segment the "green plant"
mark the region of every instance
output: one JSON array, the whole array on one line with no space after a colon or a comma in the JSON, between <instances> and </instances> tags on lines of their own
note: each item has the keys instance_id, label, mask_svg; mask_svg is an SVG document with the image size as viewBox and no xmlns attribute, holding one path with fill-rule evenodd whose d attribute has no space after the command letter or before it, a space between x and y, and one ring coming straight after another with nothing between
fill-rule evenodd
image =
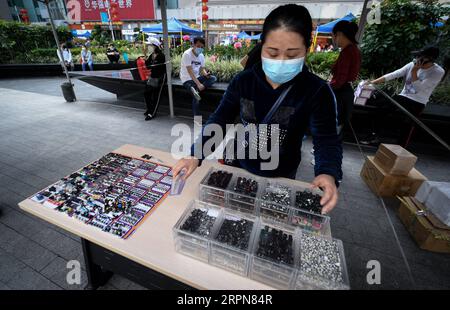
<instances>
[{"instance_id":1,"label":"green plant","mask_svg":"<svg viewBox=\"0 0 450 310\"><path fill-rule=\"evenodd\" d=\"M0 63L27 63L32 62L32 58L31 51L37 49L54 49L56 54L56 45L51 28L47 25L39 25L27 24L16 22L6 21L0 20ZM72 33L67 27L63 26L56 29L61 42L69 42L72 38Z\"/></svg>"},{"instance_id":2,"label":"green plant","mask_svg":"<svg viewBox=\"0 0 450 310\"><path fill-rule=\"evenodd\" d=\"M332 67L336 61L339 55L339 52L324 52L322 53L314 53L308 54L306 61L308 68L313 72L324 76L329 78L330 73Z\"/></svg>"},{"instance_id":3,"label":"green plant","mask_svg":"<svg viewBox=\"0 0 450 310\"><path fill-rule=\"evenodd\" d=\"M434 104L445 105L450 107L450 80L447 76L446 80L442 81L436 88L432 94L431 99L430 97L430 102Z\"/></svg>"},{"instance_id":4,"label":"green plant","mask_svg":"<svg viewBox=\"0 0 450 310\"><path fill-rule=\"evenodd\" d=\"M182 55L184 52L185 51L191 47L191 45L190 41L183 41L183 43L179 45L174 48L170 49L171 55L174 57L178 55Z\"/></svg>"},{"instance_id":5,"label":"green plant","mask_svg":"<svg viewBox=\"0 0 450 310\"><path fill-rule=\"evenodd\" d=\"M208 70L212 72L217 78L219 82L230 82L236 74L240 72L243 68L240 64L239 59L221 60L222 61L212 62L207 57L205 64ZM172 75L175 77L179 77L180 71L181 55L177 55L172 58Z\"/></svg>"},{"instance_id":6,"label":"green plant","mask_svg":"<svg viewBox=\"0 0 450 310\"><path fill-rule=\"evenodd\" d=\"M34 63L53 63L58 62L57 51L56 53L56 48L46 48L44 49L40 48L38 49L34 49L29 52L28 56L31 62Z\"/></svg>"},{"instance_id":7,"label":"green plant","mask_svg":"<svg viewBox=\"0 0 450 310\"><path fill-rule=\"evenodd\" d=\"M248 47L245 43L246 42L242 42L242 47L240 48L236 48L235 49L233 45L218 45L214 46L206 51L207 56L216 55L221 60L231 60L236 58L240 59L249 53L249 52L254 46L254 44L250 44Z\"/></svg>"},{"instance_id":8,"label":"green plant","mask_svg":"<svg viewBox=\"0 0 450 310\"><path fill-rule=\"evenodd\" d=\"M441 18L450 14L450 8L446 7L434 0L423 0L419 1L401 0L384 0L381 4L381 24L375 24L367 25L364 34L361 45L363 68L369 72L378 75L394 70L402 66L411 59L411 51L419 49L425 45L436 43L441 45L444 53L449 51L448 46L450 44L448 39L449 27L448 22L442 27L438 28L434 26Z\"/></svg>"},{"instance_id":9,"label":"green plant","mask_svg":"<svg viewBox=\"0 0 450 310\"><path fill-rule=\"evenodd\" d=\"M112 40L110 32L102 29L100 25L95 25L91 35L92 40L95 41L95 45L99 46L103 46L107 44Z\"/></svg>"}]
</instances>

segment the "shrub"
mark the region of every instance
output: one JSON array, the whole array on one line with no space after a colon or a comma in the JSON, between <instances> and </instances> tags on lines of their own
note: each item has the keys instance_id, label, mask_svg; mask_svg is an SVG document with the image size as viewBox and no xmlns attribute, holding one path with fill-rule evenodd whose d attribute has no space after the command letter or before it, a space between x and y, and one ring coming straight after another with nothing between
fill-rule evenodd
<instances>
[{"instance_id":1,"label":"shrub","mask_svg":"<svg viewBox=\"0 0 450 310\"><path fill-rule=\"evenodd\" d=\"M450 107L450 80L448 77L447 79L441 82L436 88L432 94L431 99L430 97L430 102L434 104L445 105Z\"/></svg>"},{"instance_id":2,"label":"shrub","mask_svg":"<svg viewBox=\"0 0 450 310\"><path fill-rule=\"evenodd\" d=\"M37 49L54 49L56 54L56 43L50 26L34 25L33 24L29 25L23 23L0 20L0 63L24 63L31 62L30 51ZM66 42L72 39L72 34L68 27L63 26L56 29L61 42Z\"/></svg>"},{"instance_id":3,"label":"shrub","mask_svg":"<svg viewBox=\"0 0 450 310\"><path fill-rule=\"evenodd\" d=\"M308 54L306 61L307 65L311 71L317 74L319 73L327 77L330 75L331 69L333 65L336 61L339 55L339 52L322 52L320 53L314 53Z\"/></svg>"},{"instance_id":4,"label":"shrub","mask_svg":"<svg viewBox=\"0 0 450 310\"><path fill-rule=\"evenodd\" d=\"M206 59L206 66L209 71L216 76L219 82L230 82L234 76L238 73L243 69L238 59L223 60L215 62L212 62L208 59ZM178 55L172 58L172 75L175 77L179 77L181 60L181 55Z\"/></svg>"}]
</instances>

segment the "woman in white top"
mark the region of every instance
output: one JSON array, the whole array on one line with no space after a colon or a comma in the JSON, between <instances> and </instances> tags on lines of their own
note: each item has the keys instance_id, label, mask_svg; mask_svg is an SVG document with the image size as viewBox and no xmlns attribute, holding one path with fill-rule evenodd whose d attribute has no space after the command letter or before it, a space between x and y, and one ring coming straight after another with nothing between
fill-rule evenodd
<instances>
[{"instance_id":1,"label":"woman in white top","mask_svg":"<svg viewBox=\"0 0 450 310\"><path fill-rule=\"evenodd\" d=\"M61 49L63 54L61 58L61 56L58 49L57 50L57 54L60 61L62 63L66 66L68 70L73 70L74 68L74 66L71 52L69 48L68 49L65 43L61 44Z\"/></svg>"},{"instance_id":2,"label":"woman in white top","mask_svg":"<svg viewBox=\"0 0 450 310\"><path fill-rule=\"evenodd\" d=\"M404 86L400 94L392 98L415 116L419 116L425 108L433 91L442 79L446 71L435 62L439 55L439 49L436 47L426 47L421 50L412 53L415 59L401 68L393 72L387 74L370 82L373 84L378 84L398 78L404 78ZM374 119L375 122L382 123L378 120L386 115L386 109L391 111L396 110L394 105L390 102L381 108L380 115ZM379 142L374 127L374 131L369 138L360 141L364 144L378 144ZM406 145L408 137L404 133L400 135L400 144Z\"/></svg>"}]
</instances>

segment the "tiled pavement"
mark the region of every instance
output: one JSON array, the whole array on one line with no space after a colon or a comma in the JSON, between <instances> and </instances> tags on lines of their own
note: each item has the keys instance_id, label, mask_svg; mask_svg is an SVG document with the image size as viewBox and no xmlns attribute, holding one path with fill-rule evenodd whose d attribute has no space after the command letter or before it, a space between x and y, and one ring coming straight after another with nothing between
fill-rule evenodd
<instances>
[{"instance_id":1,"label":"tiled pavement","mask_svg":"<svg viewBox=\"0 0 450 310\"><path fill-rule=\"evenodd\" d=\"M0 79L0 207L3 213L0 217L0 289L81 289L86 283L86 273L82 274L82 284L69 286L65 281L67 261L75 259L84 264L79 238L20 210L16 204L33 193L93 160L122 145L128 143L161 149L168 151L175 137L170 137L170 128L176 123L189 121L183 118L173 119L162 115L148 123L143 121L142 110L91 101L114 102L114 96L91 88L77 89L79 99L91 99L68 104L60 97L58 88L54 89L56 78L29 83ZM450 289L450 256L423 251L418 248L396 216L396 201L386 201L387 211L382 207L380 200L371 193L358 176L363 163L363 158L355 146L345 145L343 166L345 179L340 188L340 203L332 213L332 236L343 240L352 289L434 288L439 289ZM450 159L419 155L418 168L431 180L450 181ZM307 181L313 178L310 152L311 144L308 139L304 144L303 160L296 178ZM381 285L368 285L366 281L366 263L371 260L377 260L382 264ZM115 275L103 289L141 289L139 285ZM411 281L388 219L393 225L410 267L415 286ZM35 91L30 92L18 91L11 88ZM58 96L45 95L51 92ZM374 151L367 150L368 155Z\"/></svg>"}]
</instances>

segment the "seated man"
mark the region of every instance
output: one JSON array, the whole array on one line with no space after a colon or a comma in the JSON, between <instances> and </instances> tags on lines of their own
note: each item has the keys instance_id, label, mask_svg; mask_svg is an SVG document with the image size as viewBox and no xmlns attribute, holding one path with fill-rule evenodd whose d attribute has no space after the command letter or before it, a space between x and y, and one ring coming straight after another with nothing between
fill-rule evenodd
<instances>
[{"instance_id":1,"label":"seated man","mask_svg":"<svg viewBox=\"0 0 450 310\"><path fill-rule=\"evenodd\" d=\"M199 101L202 99L198 93L213 85L218 79L205 70L205 59L203 53L205 42L204 38L195 38L193 46L183 53L181 61L180 78L185 88L192 93L193 98L192 105L194 116L200 115L199 106Z\"/></svg>"}]
</instances>

